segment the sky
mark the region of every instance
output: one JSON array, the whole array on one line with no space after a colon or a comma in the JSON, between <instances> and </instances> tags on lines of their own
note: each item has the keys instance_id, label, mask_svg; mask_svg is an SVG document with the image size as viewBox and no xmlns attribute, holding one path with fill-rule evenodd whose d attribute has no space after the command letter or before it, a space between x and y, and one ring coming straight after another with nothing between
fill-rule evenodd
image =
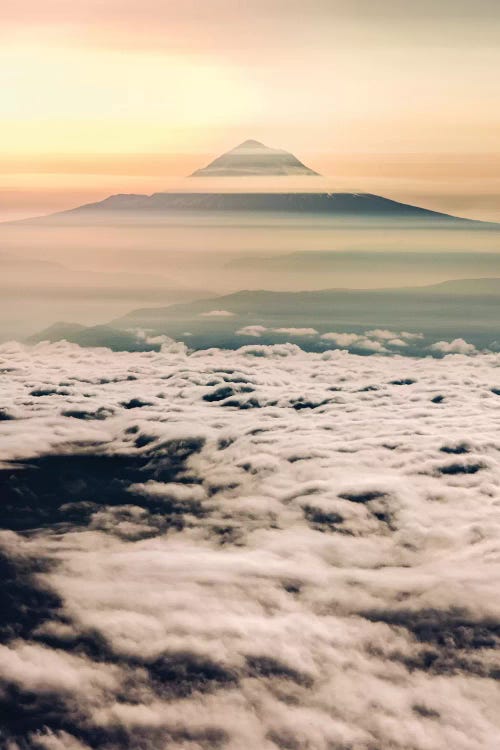
<instances>
[{"instance_id":1,"label":"sky","mask_svg":"<svg viewBox=\"0 0 500 750\"><path fill-rule=\"evenodd\" d=\"M338 189L378 189L395 196L481 218L500 217L500 84L497 72L500 67L500 7L497 0L423 0L419 3L394 0L256 0L246 3L222 0L201 4L192 0L73 0L3 0L0 36L0 217L51 211L104 197L111 192L151 192L174 187L178 180L243 139L254 138L288 150L329 178Z\"/></svg>"}]
</instances>

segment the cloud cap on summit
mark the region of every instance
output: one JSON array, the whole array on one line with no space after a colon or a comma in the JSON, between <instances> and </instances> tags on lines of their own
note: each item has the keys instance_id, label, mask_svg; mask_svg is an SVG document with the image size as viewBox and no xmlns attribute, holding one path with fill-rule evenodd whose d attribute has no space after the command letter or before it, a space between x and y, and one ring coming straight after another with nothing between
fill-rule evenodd
<instances>
[{"instance_id":1,"label":"cloud cap on summit","mask_svg":"<svg viewBox=\"0 0 500 750\"><path fill-rule=\"evenodd\" d=\"M256 140L248 139L236 147L216 158L205 167L195 171L191 176L229 177L248 176L318 176L318 173L306 166L291 153L284 150L271 148Z\"/></svg>"}]
</instances>

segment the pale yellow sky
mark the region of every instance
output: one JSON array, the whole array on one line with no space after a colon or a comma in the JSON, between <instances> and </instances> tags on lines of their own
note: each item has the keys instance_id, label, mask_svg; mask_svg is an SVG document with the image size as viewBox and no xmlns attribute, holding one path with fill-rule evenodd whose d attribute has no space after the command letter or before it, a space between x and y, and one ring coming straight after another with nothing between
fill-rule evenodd
<instances>
[{"instance_id":1,"label":"pale yellow sky","mask_svg":"<svg viewBox=\"0 0 500 750\"><path fill-rule=\"evenodd\" d=\"M402 0L255 0L244 3L233 0L141 0L30 0L22 2L3 1L0 44L0 215L26 215L103 197L109 192L149 192L168 188L172 182L243 139L254 138L291 151L342 187L350 182L358 189L387 188L392 194L436 197L485 216L495 212L500 192L500 3L496 0L421 0L419 4Z\"/></svg>"}]
</instances>

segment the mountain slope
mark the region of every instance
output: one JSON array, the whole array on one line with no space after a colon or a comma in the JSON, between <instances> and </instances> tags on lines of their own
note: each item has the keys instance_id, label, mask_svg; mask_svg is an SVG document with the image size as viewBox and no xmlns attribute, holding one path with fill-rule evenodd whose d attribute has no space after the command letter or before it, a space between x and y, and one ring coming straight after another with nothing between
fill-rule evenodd
<instances>
[{"instance_id":1,"label":"mountain slope","mask_svg":"<svg viewBox=\"0 0 500 750\"><path fill-rule=\"evenodd\" d=\"M49 216L26 221L22 223L43 223L72 222L80 220L112 221L149 220L165 217L180 212L190 212L199 214L225 212L240 212L327 216L335 219L404 220L434 220L461 225L484 227L496 227L497 225L467 220L371 194L336 193L156 193L150 196L146 195L122 194L111 196L102 201L85 205Z\"/></svg>"},{"instance_id":2,"label":"mountain slope","mask_svg":"<svg viewBox=\"0 0 500 750\"><path fill-rule=\"evenodd\" d=\"M292 154L284 150L270 148L255 140L247 140L235 148L218 157L205 167L197 170L190 176L195 177L223 177L260 176L317 176L318 173L307 167Z\"/></svg>"},{"instance_id":3,"label":"mountain slope","mask_svg":"<svg viewBox=\"0 0 500 750\"><path fill-rule=\"evenodd\" d=\"M59 322L27 338L25 342L34 344L44 341L56 342L62 340L77 344L83 347L105 347L117 351L141 351L158 349L159 346L150 345L140 339L133 333L116 329L106 325L87 326L71 323Z\"/></svg>"}]
</instances>

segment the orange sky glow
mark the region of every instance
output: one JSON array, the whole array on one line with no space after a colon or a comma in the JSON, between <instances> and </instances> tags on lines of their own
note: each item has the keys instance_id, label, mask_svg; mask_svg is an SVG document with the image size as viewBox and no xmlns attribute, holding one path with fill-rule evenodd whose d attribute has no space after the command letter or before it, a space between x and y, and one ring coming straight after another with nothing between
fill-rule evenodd
<instances>
[{"instance_id":1,"label":"orange sky glow","mask_svg":"<svg viewBox=\"0 0 500 750\"><path fill-rule=\"evenodd\" d=\"M188 189L180 180L221 152L250 137L290 151L326 177L333 188L375 191L480 218L500 218L500 47L500 6L496 0L422 0L419 5L401 0L309 0L257 0L244 4L231 0L216 0L202 4L189 0L145 0L139 4L130 0L28 0L3 3L0 39L0 218L33 215L99 199L112 192L151 192L167 189Z\"/></svg>"}]
</instances>

